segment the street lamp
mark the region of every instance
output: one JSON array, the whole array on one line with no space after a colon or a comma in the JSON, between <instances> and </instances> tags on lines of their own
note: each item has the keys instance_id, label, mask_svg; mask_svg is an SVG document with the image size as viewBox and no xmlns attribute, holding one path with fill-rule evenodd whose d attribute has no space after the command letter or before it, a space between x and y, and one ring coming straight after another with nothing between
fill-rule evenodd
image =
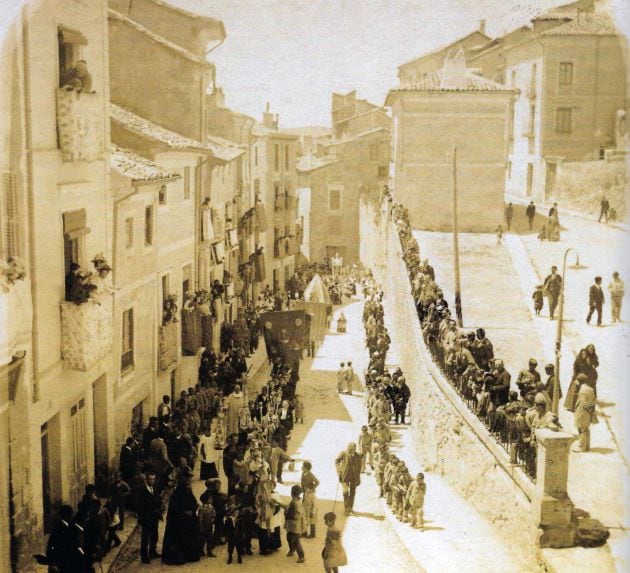
<instances>
[{"instance_id":1,"label":"street lamp","mask_svg":"<svg viewBox=\"0 0 630 573\"><path fill-rule=\"evenodd\" d=\"M576 256L576 265L572 268L582 268L579 262L579 255L575 249L568 247L565 252L563 258L562 277L562 281L558 304L559 310L557 326L555 349L555 376L553 389L552 406L553 413L557 415L559 407L560 379L560 362L562 338L562 330L564 307L564 292L566 281L566 267L568 252L573 251Z\"/></svg>"}]
</instances>

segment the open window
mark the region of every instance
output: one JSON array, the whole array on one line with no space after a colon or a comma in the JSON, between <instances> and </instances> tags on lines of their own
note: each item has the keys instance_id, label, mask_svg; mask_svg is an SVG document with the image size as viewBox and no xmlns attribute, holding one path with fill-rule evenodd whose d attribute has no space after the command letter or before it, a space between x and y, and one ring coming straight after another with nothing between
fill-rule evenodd
<instances>
[{"instance_id":1,"label":"open window","mask_svg":"<svg viewBox=\"0 0 630 573\"><path fill-rule=\"evenodd\" d=\"M58 26L58 45L59 67L59 86L62 87L66 76L76 65L78 61L82 59L83 46L87 45L87 40L85 36L77 31L64 26Z\"/></svg>"}]
</instances>

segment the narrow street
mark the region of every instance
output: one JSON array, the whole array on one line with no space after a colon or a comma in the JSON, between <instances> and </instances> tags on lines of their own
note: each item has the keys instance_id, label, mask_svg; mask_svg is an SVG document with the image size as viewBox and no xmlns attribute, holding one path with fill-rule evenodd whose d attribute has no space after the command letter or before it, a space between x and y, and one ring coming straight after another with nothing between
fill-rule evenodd
<instances>
[{"instance_id":1,"label":"narrow street","mask_svg":"<svg viewBox=\"0 0 630 573\"><path fill-rule=\"evenodd\" d=\"M422 572L422 567L408 551L390 521L386 518L375 481L371 476L365 477L357 492L354 515L345 519L343 513L343 502L334 466L334 460L340 451L351 441L357 441L364 417L364 394L358 392L353 396L340 396L336 390L336 371L341 360L352 360L357 372L361 372L365 352L361 318L363 305L362 301L355 301L338 309L337 313L343 311L348 319L348 330L346 334L328 333L315 359L306 359L301 364L301 379L298 385L298 392L305 404L305 424L295 424L287 452L296 460L295 472L283 471L284 482L276 487L284 500L288 500L290 487L299 482L301 462L307 459L313 461L313 471L322 483L317 491L319 520L316 539L306 539L302 542L306 556L306 563L297 565L294 558L287 558L286 531L282 531L282 548L274 555L262 557L257 554L257 543L254 539L255 555L245 558L241 571L321 571L323 567L321 555L325 533L323 514L334 509L338 516L338 525L343 531L343 540L350 564L343 571L362 572L370 570L387 555L387 571ZM125 549L114 571L135 572L174 569L155 559L150 566L141 565L139 555L139 538L137 534ZM201 562L183 567L185 571L204 571L211 567L213 571L229 571L240 566L226 564L226 545L216 548L217 559L202 557ZM265 363L252 381L258 389L267 379L268 367ZM201 481L195 480L194 493L199 495L204 489ZM161 546L163 527L162 522L158 547Z\"/></svg>"}]
</instances>

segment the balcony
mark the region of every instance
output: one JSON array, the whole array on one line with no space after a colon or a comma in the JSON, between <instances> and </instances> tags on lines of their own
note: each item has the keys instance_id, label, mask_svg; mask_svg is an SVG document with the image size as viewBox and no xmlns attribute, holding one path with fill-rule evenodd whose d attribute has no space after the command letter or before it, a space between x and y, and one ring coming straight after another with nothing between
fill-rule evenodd
<instances>
[{"instance_id":1,"label":"balcony","mask_svg":"<svg viewBox=\"0 0 630 573\"><path fill-rule=\"evenodd\" d=\"M19 280L5 288L0 287L0 322L3 326L0 330L0 366L10 364L15 353L29 346L31 339L31 332L32 310L30 288L30 280Z\"/></svg>"},{"instance_id":2,"label":"balcony","mask_svg":"<svg viewBox=\"0 0 630 573\"><path fill-rule=\"evenodd\" d=\"M113 331L112 330L112 295L103 295L98 303L90 301L79 305L69 302L61 302L61 346L62 358L67 366L72 369L82 371L88 371L99 361L111 352Z\"/></svg>"},{"instance_id":3,"label":"balcony","mask_svg":"<svg viewBox=\"0 0 630 573\"><path fill-rule=\"evenodd\" d=\"M57 91L57 124L59 141L63 162L84 161L92 161L103 157L103 152L104 111L102 99L97 93L81 93L60 88Z\"/></svg>"},{"instance_id":4,"label":"balcony","mask_svg":"<svg viewBox=\"0 0 630 573\"><path fill-rule=\"evenodd\" d=\"M164 371L177 364L179 355L179 343L178 322L170 321L159 328L159 336L158 347L159 345L158 365L160 370Z\"/></svg>"}]
</instances>

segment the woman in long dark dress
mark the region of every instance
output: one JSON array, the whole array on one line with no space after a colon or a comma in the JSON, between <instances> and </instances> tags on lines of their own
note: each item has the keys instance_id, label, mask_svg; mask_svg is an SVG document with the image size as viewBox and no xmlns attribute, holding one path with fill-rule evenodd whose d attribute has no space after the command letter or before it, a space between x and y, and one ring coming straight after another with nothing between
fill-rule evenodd
<instances>
[{"instance_id":1,"label":"woman in long dark dress","mask_svg":"<svg viewBox=\"0 0 630 573\"><path fill-rule=\"evenodd\" d=\"M199 561L200 557L199 536L199 529L197 515L199 504L191 489L193 473L189 468L183 468L180 474L179 482L170 498L162 551L162 560L165 564L174 565L181 565L186 563Z\"/></svg>"},{"instance_id":2,"label":"woman in long dark dress","mask_svg":"<svg viewBox=\"0 0 630 573\"><path fill-rule=\"evenodd\" d=\"M599 366L599 360L594 344L589 344L586 348L586 353L587 361L589 368L586 373L589 379L589 384L593 389L595 393L595 397L597 397L597 384L598 374L597 369Z\"/></svg>"}]
</instances>

